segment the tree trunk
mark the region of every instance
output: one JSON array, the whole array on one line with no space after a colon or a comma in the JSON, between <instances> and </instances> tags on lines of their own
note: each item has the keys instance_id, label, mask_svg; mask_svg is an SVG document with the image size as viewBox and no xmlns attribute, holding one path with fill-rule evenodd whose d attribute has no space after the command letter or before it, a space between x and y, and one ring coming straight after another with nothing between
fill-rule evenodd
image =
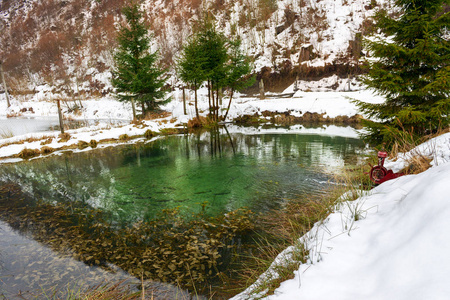
<instances>
[{"instance_id":1,"label":"tree trunk","mask_svg":"<svg viewBox=\"0 0 450 300\"><path fill-rule=\"evenodd\" d=\"M234 90L232 89L231 91L230 98L227 109L226 113L224 117L224 121L226 121L227 116L230 109L231 104L232 100L232 95L233 97Z\"/></svg>"},{"instance_id":2,"label":"tree trunk","mask_svg":"<svg viewBox=\"0 0 450 300\"><path fill-rule=\"evenodd\" d=\"M213 114L212 113L211 95L211 87L210 80L208 80L207 85L208 91L208 95L209 111L209 115Z\"/></svg>"},{"instance_id":3,"label":"tree trunk","mask_svg":"<svg viewBox=\"0 0 450 300\"><path fill-rule=\"evenodd\" d=\"M218 94L219 99L219 103L220 105L224 104L222 102L223 95L223 91L222 86L220 89L219 87Z\"/></svg>"},{"instance_id":4,"label":"tree trunk","mask_svg":"<svg viewBox=\"0 0 450 300\"><path fill-rule=\"evenodd\" d=\"M187 115L186 103L186 99L185 88L184 85L182 89L183 103L183 109L184 115Z\"/></svg>"},{"instance_id":5,"label":"tree trunk","mask_svg":"<svg viewBox=\"0 0 450 300\"><path fill-rule=\"evenodd\" d=\"M216 91L216 116L218 122L219 120L219 107L220 109L219 102L219 88L217 88Z\"/></svg>"},{"instance_id":6,"label":"tree trunk","mask_svg":"<svg viewBox=\"0 0 450 300\"><path fill-rule=\"evenodd\" d=\"M133 120L136 120L136 113L135 102L133 98L131 101L132 106Z\"/></svg>"},{"instance_id":7,"label":"tree trunk","mask_svg":"<svg viewBox=\"0 0 450 300\"><path fill-rule=\"evenodd\" d=\"M0 71L3 85L5 92L7 103L7 107L10 107L11 106L8 92L4 76L3 67L1 61L0 63Z\"/></svg>"},{"instance_id":8,"label":"tree trunk","mask_svg":"<svg viewBox=\"0 0 450 300\"><path fill-rule=\"evenodd\" d=\"M211 103L212 101L212 107L210 107L210 113L212 117L213 120L216 120L215 111L215 106L214 91L211 86L211 90L210 92L212 100Z\"/></svg>"},{"instance_id":9,"label":"tree trunk","mask_svg":"<svg viewBox=\"0 0 450 300\"><path fill-rule=\"evenodd\" d=\"M199 121L200 121L198 107L197 89L195 85L194 87L195 99L195 108L196 116L198 120Z\"/></svg>"}]
</instances>

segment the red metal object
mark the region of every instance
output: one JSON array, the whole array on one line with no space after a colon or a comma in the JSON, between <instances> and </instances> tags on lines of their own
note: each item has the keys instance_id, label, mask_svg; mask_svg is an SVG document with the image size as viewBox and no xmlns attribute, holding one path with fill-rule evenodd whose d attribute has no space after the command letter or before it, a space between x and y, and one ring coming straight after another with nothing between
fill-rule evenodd
<instances>
[{"instance_id":1,"label":"red metal object","mask_svg":"<svg viewBox=\"0 0 450 300\"><path fill-rule=\"evenodd\" d=\"M378 165L372 167L371 171L370 172L370 178L372 182L376 185L380 184L388 180L396 178L403 175L403 174L399 173L395 173L394 174L392 170L388 170L384 167L384 163L386 156L387 158L387 152L383 151L379 151L378 154Z\"/></svg>"}]
</instances>

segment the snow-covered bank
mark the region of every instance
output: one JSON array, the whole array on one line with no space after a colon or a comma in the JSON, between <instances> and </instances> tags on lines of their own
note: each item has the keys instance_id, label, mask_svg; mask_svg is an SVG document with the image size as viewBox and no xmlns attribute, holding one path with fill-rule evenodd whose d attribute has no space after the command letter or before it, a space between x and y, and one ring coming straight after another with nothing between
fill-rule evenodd
<instances>
[{"instance_id":1,"label":"snow-covered bank","mask_svg":"<svg viewBox=\"0 0 450 300\"><path fill-rule=\"evenodd\" d=\"M433 167L423 173L405 176L386 182L366 193L356 200L340 204L336 211L300 239L308 248L310 252L308 262L301 265L295 273L295 278L282 283L275 293L267 298L272 300L311 299L448 299L450 288L447 277L450 272L450 258L447 254L450 250L450 184L450 132L417 147L415 151L433 149ZM289 259L292 248L288 248L278 256L274 263ZM233 299L252 299L249 295L257 283ZM400 159L387 165L394 169L401 169L404 165L404 161ZM263 280L268 273L261 275L259 280Z\"/></svg>"},{"instance_id":2,"label":"snow-covered bank","mask_svg":"<svg viewBox=\"0 0 450 300\"><path fill-rule=\"evenodd\" d=\"M113 120L132 120L131 106L127 103L122 103L110 98L104 98L96 100L84 100L76 112L70 112L67 106L63 105L65 117L74 120L97 120L99 124L74 130L65 130L71 135L71 139L65 142L58 142L59 131L32 132L25 134L0 139L0 158L10 157L19 153L24 149L39 149L44 146L58 149L77 145L79 141L104 140L118 139L123 135L134 136L143 135L148 129L157 132L167 128L181 127L190 119L195 118L194 97L188 93L187 98L187 115L184 114L181 90L176 90L173 94L173 101L162 108L170 113L170 116L153 120L147 120L137 125L113 126ZM356 107L351 101L352 98L358 99L373 103L381 103L383 99L366 90L350 92L296 92L292 98L271 98L263 100L238 96L232 100L228 121L243 115L251 115L265 111L277 112L282 113L288 111L295 116L300 116L307 112L323 114L332 118L339 115L350 117L358 113ZM10 108L6 108L6 101L0 101L0 118L5 118L1 124L7 124L7 115L20 115L25 118L42 117L57 117L57 109L55 101L40 101L40 97L26 101L13 101ZM244 133L251 134L256 132L261 133L287 132L294 133L309 133L353 137L357 137L357 131L350 127L324 126L317 128L309 128L299 125L287 130L283 128L265 129L261 127L246 129ZM206 115L208 108L207 91L203 89L199 93L199 109L202 115ZM224 97L221 112L228 106L228 99ZM42 138L48 139L52 138L51 142L42 145ZM0 134L8 133L8 128L0 128Z\"/></svg>"}]
</instances>

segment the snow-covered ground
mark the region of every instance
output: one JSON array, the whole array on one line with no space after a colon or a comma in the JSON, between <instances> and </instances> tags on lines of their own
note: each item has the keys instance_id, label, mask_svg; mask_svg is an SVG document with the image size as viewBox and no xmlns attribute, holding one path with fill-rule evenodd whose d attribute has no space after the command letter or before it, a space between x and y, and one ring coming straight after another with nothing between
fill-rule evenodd
<instances>
[{"instance_id":1,"label":"snow-covered ground","mask_svg":"<svg viewBox=\"0 0 450 300\"><path fill-rule=\"evenodd\" d=\"M417 147L412 151L403 155L396 161L389 161L386 166L396 171L405 167L405 158L418 153L433 157L431 169L416 175L409 175L388 181L369 191L362 194L357 200L344 202L337 207L335 212L322 222L316 224L313 229L300 239L310 251L308 262L299 266L293 279L283 282L274 294L265 298L270 300L355 299L394 299L398 300L431 299L449 299L450 287L447 277L450 272L450 238L450 133L446 133ZM280 254L267 272L262 275L255 284L239 295L235 296L232 300L251 299L249 293L268 276L273 273L275 265L291 260L292 246Z\"/></svg>"}]
</instances>

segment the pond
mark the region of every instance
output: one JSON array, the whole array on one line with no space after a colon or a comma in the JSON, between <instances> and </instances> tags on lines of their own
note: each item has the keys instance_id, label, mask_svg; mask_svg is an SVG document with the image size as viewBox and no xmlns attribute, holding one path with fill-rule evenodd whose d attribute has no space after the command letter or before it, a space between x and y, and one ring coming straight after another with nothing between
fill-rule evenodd
<instances>
[{"instance_id":1,"label":"pond","mask_svg":"<svg viewBox=\"0 0 450 300\"><path fill-rule=\"evenodd\" d=\"M163 252L147 253L151 257L176 262L180 260L170 244L187 244L196 243L208 234L219 236L226 244L212 244L209 240L202 244L211 257L221 256L226 258L226 246L234 245L240 231L236 229L233 236L216 228L234 228L230 223L229 217L245 227L242 231L249 229L247 221L253 218L235 213L244 207L256 215L278 209L291 199L321 194L333 182L333 173L346 164L353 164L364 146L359 139L305 134L254 134L230 133L223 128L214 131L178 136L170 136L147 143L125 145L77 153L68 152L60 155L9 165L3 165L0 171L0 180L18 186L28 197L27 203L19 206L34 208L21 213L17 208L3 204L0 209L8 212L8 217L0 213L0 230L10 231L9 226L20 219L26 218L35 220L20 223L22 228L34 227L34 234L27 234L43 244L51 244L51 248L61 253L61 249L91 266L117 265L135 276L141 272L149 278L155 278L158 268L172 270L174 274L159 274L157 278L170 282L183 271L173 264L132 267L124 259L123 251L117 254L117 244L112 245L105 236L116 236L117 231L125 232L129 241L136 232L145 232L133 245L152 245L152 251L161 248ZM95 237L97 244L102 243L109 246L91 249L96 253L104 252L104 257L95 258L91 253L75 253L76 244L55 247L49 240L66 239L76 231L78 236ZM22 277L13 277L0 267L0 296L3 289L13 293L27 286ZM47 235L36 237L36 222L44 222L49 215L55 224L51 230L45 229ZM42 275L38 277L42 285L51 280L54 286L67 284L63 278L57 282ZM71 229L61 233L58 227L70 222ZM15 248L8 247L1 250L6 257ZM27 263L44 259L30 256ZM161 222L147 227L142 225L156 220ZM104 224L100 235L96 235L99 224ZM75 222L72 213L83 214ZM157 235L163 231L167 235L159 240ZM198 275L199 281L208 281L202 275ZM22 258L15 256L19 265ZM19 230L17 234L31 231ZM145 236L153 236L150 242ZM127 250L132 248L127 241ZM169 244L167 238L174 238Z\"/></svg>"},{"instance_id":2,"label":"pond","mask_svg":"<svg viewBox=\"0 0 450 300\"><path fill-rule=\"evenodd\" d=\"M31 133L53 131L60 129L58 117L18 117L5 119L0 117L0 138L3 138L21 135ZM127 120L103 119L87 119L83 120L64 120L64 125L65 129L74 129L86 126L94 125L100 123L104 123L110 125L118 125L128 123L130 122Z\"/></svg>"},{"instance_id":3,"label":"pond","mask_svg":"<svg viewBox=\"0 0 450 300\"><path fill-rule=\"evenodd\" d=\"M12 118L4 119L0 118L0 136L4 135L4 137L21 135L29 133L45 131L49 131L53 127L59 126L59 121L57 117L40 117L38 118Z\"/></svg>"}]
</instances>

